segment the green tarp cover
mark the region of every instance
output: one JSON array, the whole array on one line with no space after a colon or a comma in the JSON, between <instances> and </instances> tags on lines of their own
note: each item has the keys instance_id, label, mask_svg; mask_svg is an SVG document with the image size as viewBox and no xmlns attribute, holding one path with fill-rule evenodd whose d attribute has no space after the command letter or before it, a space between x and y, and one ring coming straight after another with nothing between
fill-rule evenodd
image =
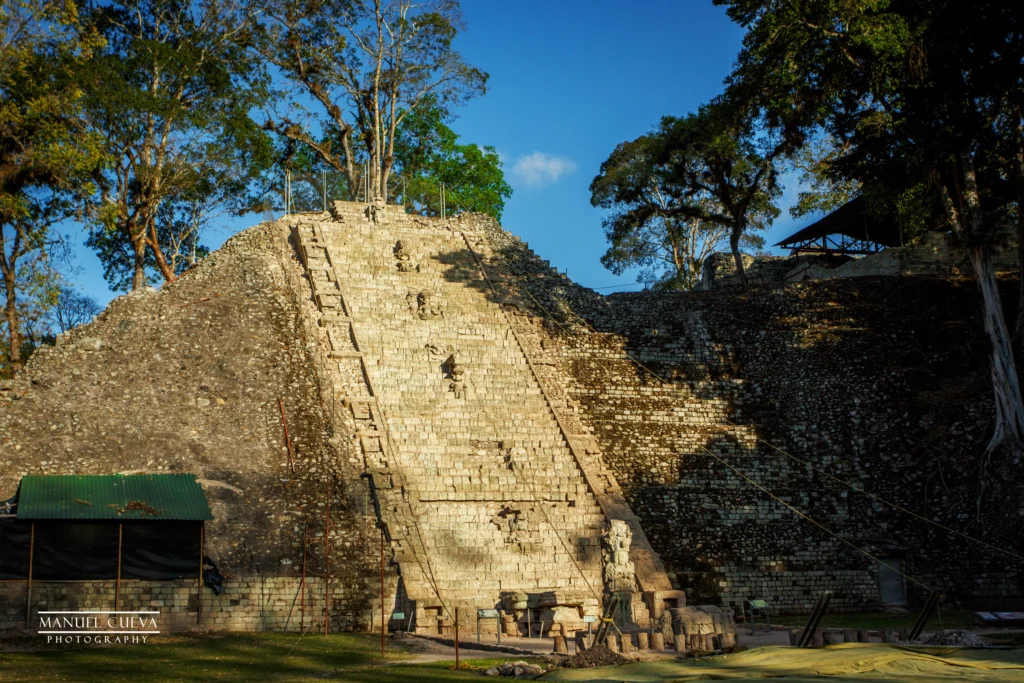
<instances>
[{"instance_id":1,"label":"green tarp cover","mask_svg":"<svg viewBox=\"0 0 1024 683\"><path fill-rule=\"evenodd\" d=\"M18 496L17 520L137 520L158 521L162 520L193 521L211 520L212 516L203 491L194 474L147 474L141 475L35 476L26 476L21 479Z\"/></svg>"},{"instance_id":2,"label":"green tarp cover","mask_svg":"<svg viewBox=\"0 0 1024 683\"><path fill-rule=\"evenodd\" d=\"M1006 650L960 650L948 648L916 648L877 644L848 643L822 648L763 647L736 654L699 660L672 659L590 669L561 669L543 676L543 681L582 681L628 683L682 682L716 680L770 680L785 683L849 683L861 681L896 681L912 683L1019 683L1024 680L1024 649Z\"/></svg>"}]
</instances>

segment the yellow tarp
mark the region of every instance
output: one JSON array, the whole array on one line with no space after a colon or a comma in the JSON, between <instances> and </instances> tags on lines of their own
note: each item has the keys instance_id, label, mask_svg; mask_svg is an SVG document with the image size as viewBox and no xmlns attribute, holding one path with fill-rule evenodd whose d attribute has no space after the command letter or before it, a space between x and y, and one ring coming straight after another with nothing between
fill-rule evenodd
<instances>
[{"instance_id":1,"label":"yellow tarp","mask_svg":"<svg viewBox=\"0 0 1024 683\"><path fill-rule=\"evenodd\" d=\"M772 679L788 683L808 682L905 681L916 683L951 683L955 681L997 683L1024 683L1024 649L998 650L917 649L890 645L848 643L822 648L763 647L736 654L696 661L683 659L632 663L619 666L580 670L562 669L541 677L545 681L595 681L639 683L703 681L710 680Z\"/></svg>"}]
</instances>

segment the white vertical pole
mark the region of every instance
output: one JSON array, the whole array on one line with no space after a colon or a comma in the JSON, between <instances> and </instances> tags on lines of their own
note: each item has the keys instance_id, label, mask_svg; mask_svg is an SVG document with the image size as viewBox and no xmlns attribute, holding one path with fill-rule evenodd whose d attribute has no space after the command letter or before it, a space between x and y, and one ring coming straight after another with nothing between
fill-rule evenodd
<instances>
[{"instance_id":1,"label":"white vertical pole","mask_svg":"<svg viewBox=\"0 0 1024 683\"><path fill-rule=\"evenodd\" d=\"M327 171L325 168L322 172L322 178L323 200L323 211L327 213Z\"/></svg>"}]
</instances>

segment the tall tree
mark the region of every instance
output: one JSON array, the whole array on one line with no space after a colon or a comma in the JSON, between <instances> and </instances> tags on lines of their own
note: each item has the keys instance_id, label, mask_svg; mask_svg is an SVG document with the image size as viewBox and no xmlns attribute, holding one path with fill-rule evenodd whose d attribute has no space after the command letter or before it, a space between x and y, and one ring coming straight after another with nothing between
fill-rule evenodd
<instances>
[{"instance_id":1,"label":"tall tree","mask_svg":"<svg viewBox=\"0 0 1024 683\"><path fill-rule=\"evenodd\" d=\"M771 121L787 136L799 138L822 129L849 150L837 163L847 175L866 186L924 187L970 259L982 295L983 317L991 348L991 371L995 402L995 424L986 454L1004 445L1018 454L1024 445L1024 409L1010 339L995 280L992 251L1000 242L1000 227L1019 207L1021 187L1018 180L1024 140L1021 136L1022 62L1024 55L1024 16L1017 3L1002 0L977 0L968 6L955 0L873 0L859 3L842 0L715 0L748 30L729 89L765 108Z\"/></svg>"},{"instance_id":2,"label":"tall tree","mask_svg":"<svg viewBox=\"0 0 1024 683\"><path fill-rule=\"evenodd\" d=\"M258 126L249 117L249 111L263 96L265 72L251 61L241 41L250 20L240 0L201 0L192 3L173 0L124 0L94 3L90 19L108 41L105 49L91 62L86 91L87 110L94 129L100 133L115 163L99 179L99 195L89 242L104 260L106 279L117 289L138 289L147 283L147 266L153 266L165 281L173 281L178 275L173 255L164 251L168 243L160 234L174 229L175 223L160 225L166 202L203 196L197 206L225 203L238 199L248 177L270 162L270 148Z\"/></svg>"},{"instance_id":3,"label":"tall tree","mask_svg":"<svg viewBox=\"0 0 1024 683\"><path fill-rule=\"evenodd\" d=\"M665 143L660 130L628 142L620 143L604 163L590 186L592 205L610 211L604 222L605 235L611 245L600 261L616 275L631 267L643 268L638 279L645 281L657 280L659 288L685 290L693 289L700 281L703 262L730 232L727 227L692 217L686 210L688 204L711 201L692 198L689 189L674 182L669 165L655 161Z\"/></svg>"},{"instance_id":4,"label":"tall tree","mask_svg":"<svg viewBox=\"0 0 1024 683\"><path fill-rule=\"evenodd\" d=\"M750 109L721 98L684 117L666 117L662 120L660 138L664 141L655 157L656 162L666 165L672 183L684 188L689 201L679 205L679 213L686 217L727 228L737 274L745 286L747 281L740 248L745 235L752 231L766 228L780 212L775 202L781 193L779 182L779 161L790 149L785 140L758 126L759 120Z\"/></svg>"},{"instance_id":5,"label":"tall tree","mask_svg":"<svg viewBox=\"0 0 1024 683\"><path fill-rule=\"evenodd\" d=\"M73 1L29 2L10 0L0 5L0 274L3 278L3 328L5 332L5 354L0 363L16 373L23 363L24 327L38 320L52 302L56 277L52 248L56 241L49 230L53 224L69 215L76 192L89 189L88 178L102 163L104 158L97 140L86 133L81 113L80 91L73 77L75 67L88 57L97 44L96 36L81 27Z\"/></svg>"},{"instance_id":6,"label":"tall tree","mask_svg":"<svg viewBox=\"0 0 1024 683\"><path fill-rule=\"evenodd\" d=\"M103 309L93 298L79 292L72 287L65 285L60 286L48 316L51 326L63 333L80 325L91 321Z\"/></svg>"},{"instance_id":7,"label":"tall tree","mask_svg":"<svg viewBox=\"0 0 1024 683\"><path fill-rule=\"evenodd\" d=\"M484 92L488 75L466 63L452 45L463 22L458 0L285 0L262 9L252 34L251 46L288 80L277 101L287 105L286 114L268 108L265 127L311 148L328 165L347 174L350 194L360 186L359 165L366 161L371 198L387 200L388 182L396 162L395 146L400 125L427 98L445 111ZM359 157L357 147L363 148L366 156Z\"/></svg>"},{"instance_id":8,"label":"tall tree","mask_svg":"<svg viewBox=\"0 0 1024 683\"><path fill-rule=\"evenodd\" d=\"M401 174L403 181L400 189L396 188L408 210L425 215L440 215L440 199L442 185L448 212L463 211L485 213L500 221L506 199L512 195L512 187L505 181L500 158L493 147L459 143L459 137L447 124L448 115L430 99L411 111L396 131L394 170Z\"/></svg>"}]
</instances>

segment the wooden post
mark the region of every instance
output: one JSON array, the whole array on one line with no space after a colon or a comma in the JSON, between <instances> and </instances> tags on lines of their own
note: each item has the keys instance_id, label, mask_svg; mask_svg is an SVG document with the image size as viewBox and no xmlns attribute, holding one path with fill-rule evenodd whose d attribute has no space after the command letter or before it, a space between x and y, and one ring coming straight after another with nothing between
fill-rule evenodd
<instances>
[{"instance_id":1,"label":"wooden post","mask_svg":"<svg viewBox=\"0 0 1024 683\"><path fill-rule=\"evenodd\" d=\"M460 669L459 638L459 608L455 607L454 632L454 639L456 663L455 668Z\"/></svg>"},{"instance_id":2,"label":"wooden post","mask_svg":"<svg viewBox=\"0 0 1024 683\"><path fill-rule=\"evenodd\" d=\"M29 562L27 584L26 615L26 629L31 627L30 619L32 588L33 567L34 551L34 539L35 523L32 521L30 531L30 545Z\"/></svg>"},{"instance_id":3,"label":"wooden post","mask_svg":"<svg viewBox=\"0 0 1024 683\"><path fill-rule=\"evenodd\" d=\"M202 625L202 620L203 603L202 598L204 553L205 549L205 521L200 521L200 556L197 601L197 624Z\"/></svg>"},{"instance_id":4,"label":"wooden post","mask_svg":"<svg viewBox=\"0 0 1024 683\"><path fill-rule=\"evenodd\" d=\"M117 575L115 587L114 604L114 610L116 613L119 609L119 599L121 580L122 556L123 523L119 523L118 545L117 566Z\"/></svg>"},{"instance_id":5,"label":"wooden post","mask_svg":"<svg viewBox=\"0 0 1024 683\"><path fill-rule=\"evenodd\" d=\"M386 632L385 619L385 588L384 565L384 544L385 540L383 524L380 528L380 583L381 605L381 656L384 657L385 653L385 636Z\"/></svg>"},{"instance_id":6,"label":"wooden post","mask_svg":"<svg viewBox=\"0 0 1024 683\"><path fill-rule=\"evenodd\" d=\"M325 518L325 585L324 589L325 599L325 613L324 632L325 636L329 634L329 568L330 564L329 559L329 542L330 520L330 510L331 496L328 494Z\"/></svg>"},{"instance_id":7,"label":"wooden post","mask_svg":"<svg viewBox=\"0 0 1024 683\"><path fill-rule=\"evenodd\" d=\"M304 633L305 598L305 591L306 569L308 541L308 523L304 525L304 536L303 553L302 572L300 584L301 597L300 610L300 634Z\"/></svg>"}]
</instances>

